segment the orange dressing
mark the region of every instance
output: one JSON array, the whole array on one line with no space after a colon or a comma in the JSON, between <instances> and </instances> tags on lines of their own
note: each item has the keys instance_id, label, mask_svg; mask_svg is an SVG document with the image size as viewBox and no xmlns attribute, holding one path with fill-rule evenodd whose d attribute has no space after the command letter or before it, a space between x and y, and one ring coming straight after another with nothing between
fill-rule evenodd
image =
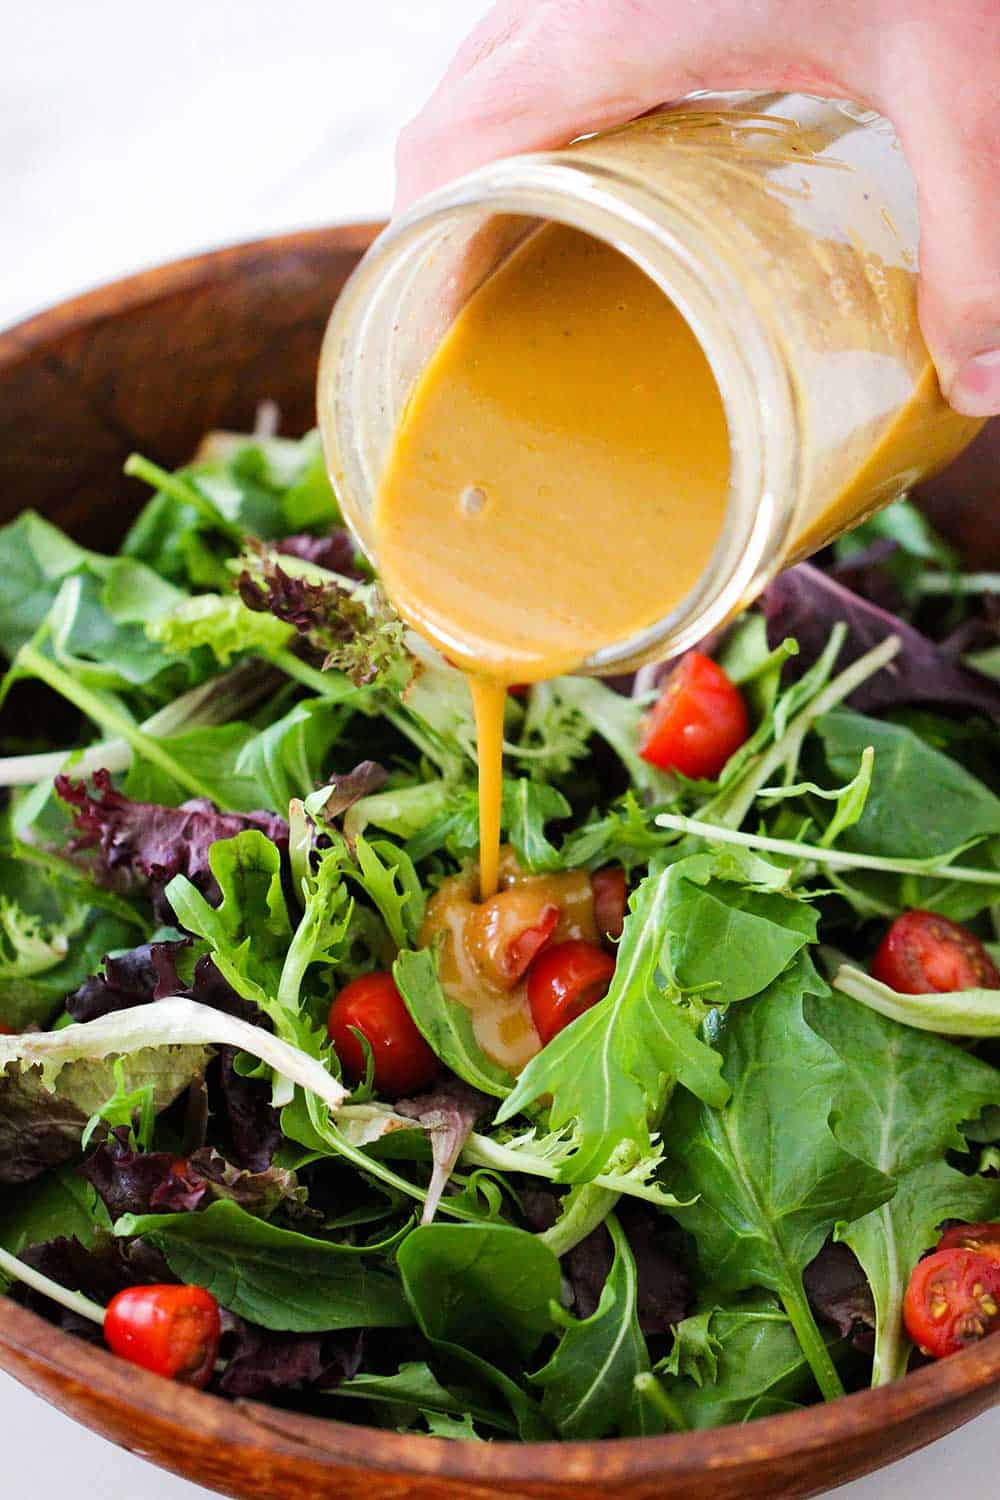
<instances>
[{"instance_id":1,"label":"orange dressing","mask_svg":"<svg viewBox=\"0 0 1000 1500\"><path fill-rule=\"evenodd\" d=\"M707 360L687 322L652 280L619 251L573 228L551 224L529 238L470 300L426 367L407 404L377 501L375 523L380 572L400 613L470 674L479 740L482 897L496 891L500 816L502 720L506 685L548 678L577 667L592 652L658 621L693 588L710 560L725 514L731 457L724 408Z\"/></svg>"}]
</instances>

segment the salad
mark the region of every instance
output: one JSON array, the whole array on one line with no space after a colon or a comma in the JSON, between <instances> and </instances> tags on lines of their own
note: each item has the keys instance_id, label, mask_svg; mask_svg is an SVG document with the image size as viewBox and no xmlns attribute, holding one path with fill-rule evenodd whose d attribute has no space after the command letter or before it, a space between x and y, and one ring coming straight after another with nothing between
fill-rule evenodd
<instances>
[{"instance_id":1,"label":"salad","mask_svg":"<svg viewBox=\"0 0 1000 1500\"><path fill-rule=\"evenodd\" d=\"M0 875L0 1276L5 1292L65 1328L167 1378L339 1418L455 1439L586 1439L739 1423L891 1380L988 1334L1000 1320L1000 983L995 925L1000 882L1000 578L960 574L955 556L906 501L877 516L820 561L778 577L758 605L682 661L613 682L569 676L510 695L507 713L503 883L490 902L476 901L477 806L471 709L462 676L405 631L342 526L314 434L300 440L211 434L191 465L173 474L135 457L128 470L153 489L114 557L91 552L31 512L0 530L4 823Z\"/></svg>"}]
</instances>

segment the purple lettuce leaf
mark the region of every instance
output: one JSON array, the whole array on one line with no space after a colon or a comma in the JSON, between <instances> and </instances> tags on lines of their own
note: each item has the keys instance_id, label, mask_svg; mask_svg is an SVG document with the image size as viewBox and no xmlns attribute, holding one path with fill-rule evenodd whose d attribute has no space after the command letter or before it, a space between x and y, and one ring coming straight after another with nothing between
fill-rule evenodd
<instances>
[{"instance_id":1,"label":"purple lettuce leaf","mask_svg":"<svg viewBox=\"0 0 1000 1500\"><path fill-rule=\"evenodd\" d=\"M398 1100L394 1107L397 1113L417 1121L428 1134L431 1147L433 1168L422 1218L422 1223L430 1223L459 1156L477 1122L493 1112L494 1100L454 1076L445 1078L427 1093L408 1099Z\"/></svg>"},{"instance_id":2,"label":"purple lettuce leaf","mask_svg":"<svg viewBox=\"0 0 1000 1500\"><path fill-rule=\"evenodd\" d=\"M857 1347L870 1352L873 1348L876 1318L873 1294L860 1263L846 1244L827 1241L814 1259L804 1270L803 1281L809 1304L816 1316L835 1327L841 1338L850 1338Z\"/></svg>"},{"instance_id":3,"label":"purple lettuce leaf","mask_svg":"<svg viewBox=\"0 0 1000 1500\"><path fill-rule=\"evenodd\" d=\"M193 1211L221 1198L230 1199L256 1217L269 1218L281 1208L289 1218L301 1218L306 1211L306 1190L300 1187L294 1172L272 1166L257 1173L233 1165L212 1147L203 1147L183 1159L164 1152L143 1152L132 1149L128 1128L119 1127L90 1155L79 1170L95 1188L114 1222L125 1213L137 1214Z\"/></svg>"},{"instance_id":4,"label":"purple lettuce leaf","mask_svg":"<svg viewBox=\"0 0 1000 1500\"><path fill-rule=\"evenodd\" d=\"M344 813L358 801L380 790L388 780L389 772L375 761L366 760L357 764L352 770L341 775L330 776L331 791L325 802L317 811L324 820L331 821Z\"/></svg>"},{"instance_id":5,"label":"purple lettuce leaf","mask_svg":"<svg viewBox=\"0 0 1000 1500\"><path fill-rule=\"evenodd\" d=\"M224 1311L221 1353L228 1363L216 1386L220 1392L232 1398L264 1397L280 1391L333 1386L340 1380L352 1378L360 1368L363 1346L363 1333L351 1331L334 1334L300 1334L270 1331L249 1323L228 1311Z\"/></svg>"},{"instance_id":6,"label":"purple lettuce leaf","mask_svg":"<svg viewBox=\"0 0 1000 1500\"><path fill-rule=\"evenodd\" d=\"M377 588L367 591L368 599L332 579L316 582L287 573L273 557L261 549L255 571L243 570L237 585L243 603L253 611L269 613L297 630L304 653L324 670L336 668L347 674L359 686L369 685L404 664L409 669L410 658L404 642L404 625Z\"/></svg>"},{"instance_id":7,"label":"purple lettuce leaf","mask_svg":"<svg viewBox=\"0 0 1000 1500\"><path fill-rule=\"evenodd\" d=\"M117 956L105 956L102 974L90 976L66 1001L67 1011L76 1022L89 1022L111 1013L178 993L182 987L175 967L177 956L190 945L190 939L142 944Z\"/></svg>"},{"instance_id":8,"label":"purple lettuce leaf","mask_svg":"<svg viewBox=\"0 0 1000 1500\"><path fill-rule=\"evenodd\" d=\"M275 543L276 550L282 554L293 556L345 577L361 580L365 577L357 562L357 546L350 532L344 527L334 527L325 535L317 536L307 533L288 535Z\"/></svg>"},{"instance_id":9,"label":"purple lettuce leaf","mask_svg":"<svg viewBox=\"0 0 1000 1500\"><path fill-rule=\"evenodd\" d=\"M663 1231L663 1218L650 1205L620 1200L614 1209L635 1257L637 1277L637 1313L641 1330L646 1335L665 1334L689 1313L693 1298L691 1279ZM613 1244L603 1223L561 1258L562 1269L573 1296L572 1310L577 1318L584 1319L595 1313L613 1261ZM530 1227L540 1232L552 1227L560 1215L560 1198L550 1189L532 1184L518 1193Z\"/></svg>"},{"instance_id":10,"label":"purple lettuce leaf","mask_svg":"<svg viewBox=\"0 0 1000 1500\"><path fill-rule=\"evenodd\" d=\"M875 714L901 705L928 705L964 713L980 713L1000 725L1000 684L961 663L951 652L933 642L898 617L861 598L810 564L803 563L776 577L761 598L771 648L790 635L799 642L799 655L786 663L785 672L799 677L816 661L827 644L834 624L841 621L847 626L847 635L837 666L841 670L891 635L899 636L902 648L892 662L861 685L847 701L858 711Z\"/></svg>"},{"instance_id":11,"label":"purple lettuce leaf","mask_svg":"<svg viewBox=\"0 0 1000 1500\"><path fill-rule=\"evenodd\" d=\"M212 844L248 829L259 829L285 853L289 844L287 821L264 810L245 814L223 813L205 798L193 799L175 808L132 800L115 790L109 773L101 769L92 775L96 794L89 792L85 783L60 774L55 783L57 793L72 809L77 836L71 848L96 852L90 870L96 882L116 889L147 889L157 921L170 923L174 916L164 895L165 887L178 874L186 875L209 901L216 902L222 897L207 858Z\"/></svg>"}]
</instances>

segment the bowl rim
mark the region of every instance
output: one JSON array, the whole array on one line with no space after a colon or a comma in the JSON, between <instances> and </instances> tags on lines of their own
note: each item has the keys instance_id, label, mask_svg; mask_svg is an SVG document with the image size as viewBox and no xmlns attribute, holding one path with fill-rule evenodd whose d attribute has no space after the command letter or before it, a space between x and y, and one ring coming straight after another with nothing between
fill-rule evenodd
<instances>
[{"instance_id":1,"label":"bowl rim","mask_svg":"<svg viewBox=\"0 0 1000 1500\"><path fill-rule=\"evenodd\" d=\"M92 1400L112 1406L123 1401L122 1380L126 1377L129 1412L188 1432L204 1428L207 1414L214 1444L236 1449L277 1439L286 1452L332 1468L346 1463L367 1469L449 1479L564 1485L579 1475L592 1483L672 1477L710 1469L720 1476L743 1466L752 1455L765 1455L770 1463L834 1447L904 1422L913 1430L908 1452L931 1440L921 1420L995 1387L1000 1379L1000 1337L988 1339L882 1387L858 1391L832 1402L736 1424L657 1436L529 1443L503 1439L484 1445L465 1444L290 1411L253 1400L235 1400L183 1386L121 1361L110 1351L61 1330L41 1316L6 1298L0 1298L0 1369L4 1349L14 1351L41 1374L85 1384ZM992 1402L984 1400L962 1414L959 1425Z\"/></svg>"},{"instance_id":2,"label":"bowl rim","mask_svg":"<svg viewBox=\"0 0 1000 1500\"><path fill-rule=\"evenodd\" d=\"M0 1294L0 1366L24 1381L29 1371L44 1391L85 1388L97 1407L126 1407L135 1418L149 1417L179 1433L210 1429L213 1446L235 1451L267 1444L292 1459L307 1459L332 1471L346 1464L369 1470L456 1481L566 1486L578 1480L598 1483L673 1478L709 1471L731 1474L751 1461L777 1462L848 1445L883 1430L910 1431L891 1453L894 1460L1000 1401L1000 1336L982 1342L887 1385L856 1392L834 1401L739 1424L660 1436L535 1443L500 1440L472 1445L292 1412L251 1400L234 1401L179 1385L123 1362L107 1350L67 1333L39 1315ZM347 223L239 242L148 268L59 301L0 332L0 392L6 372L53 341L168 297L258 270L265 274L277 255L308 257L349 250L361 256L382 226L378 223ZM955 1420L929 1425L920 1419L951 1412ZM878 1467L880 1454L874 1452L864 1468Z\"/></svg>"}]
</instances>

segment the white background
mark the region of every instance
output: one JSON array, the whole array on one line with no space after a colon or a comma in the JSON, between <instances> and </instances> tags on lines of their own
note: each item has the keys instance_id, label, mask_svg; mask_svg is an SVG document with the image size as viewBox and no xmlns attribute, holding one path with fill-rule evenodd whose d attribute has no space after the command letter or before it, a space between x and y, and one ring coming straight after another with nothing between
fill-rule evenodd
<instances>
[{"instance_id":1,"label":"white background","mask_svg":"<svg viewBox=\"0 0 1000 1500\"><path fill-rule=\"evenodd\" d=\"M186 253L275 231L383 214L391 202L393 138L398 127L419 105L460 36L486 6L482 0L241 0L0 0L0 326L98 282ZM204 1491L160 1473L81 1430L0 1375L0 1426L5 1474L29 1483L33 1500L196 1500ZM922 1455L838 1491L839 1500L895 1500L994 1492L1000 1416L988 1416Z\"/></svg>"}]
</instances>

